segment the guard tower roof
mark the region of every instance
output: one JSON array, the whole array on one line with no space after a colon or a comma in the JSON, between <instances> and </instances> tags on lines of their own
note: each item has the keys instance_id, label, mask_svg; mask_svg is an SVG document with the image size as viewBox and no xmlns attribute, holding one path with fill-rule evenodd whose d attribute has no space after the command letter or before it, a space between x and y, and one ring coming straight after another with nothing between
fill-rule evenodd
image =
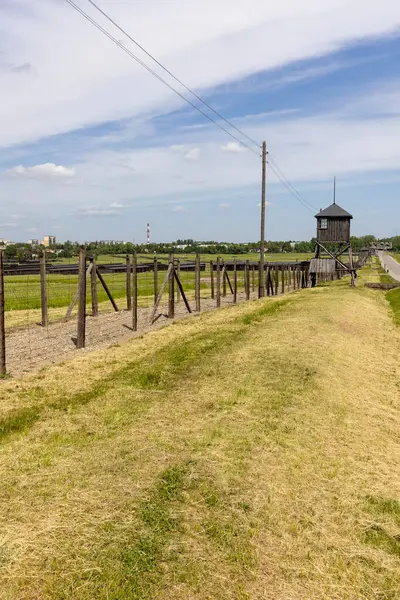
<instances>
[{"instance_id":1,"label":"guard tower roof","mask_svg":"<svg viewBox=\"0 0 400 600\"><path fill-rule=\"evenodd\" d=\"M338 205L338 204L334 203L325 209L320 211L315 217L318 218L348 218L352 220L353 216Z\"/></svg>"}]
</instances>

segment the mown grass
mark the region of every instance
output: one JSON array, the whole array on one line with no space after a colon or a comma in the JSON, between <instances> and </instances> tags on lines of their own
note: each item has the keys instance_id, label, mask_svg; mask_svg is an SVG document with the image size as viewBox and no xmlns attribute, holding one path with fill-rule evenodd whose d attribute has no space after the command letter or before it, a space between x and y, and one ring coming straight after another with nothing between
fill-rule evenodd
<instances>
[{"instance_id":1,"label":"mown grass","mask_svg":"<svg viewBox=\"0 0 400 600\"><path fill-rule=\"evenodd\" d=\"M99 398L109 390L121 384L138 389L166 389L180 380L176 378L185 373L190 373L190 369L217 353L229 348L244 331L242 325L249 325L255 322L259 322L263 317L274 314L288 304L291 299L286 299L269 303L246 314L239 322L214 333L212 337L207 333L198 332L177 346L167 349L163 348L153 353L151 358L135 359L122 367L114 371L112 376L106 380L100 380L88 391L80 392L71 395L67 390L54 399L42 398L40 393L35 387L29 395L36 404L12 410L8 415L0 416L0 442L13 433L25 431L37 421L46 410L69 410L82 406Z\"/></svg>"},{"instance_id":2,"label":"mown grass","mask_svg":"<svg viewBox=\"0 0 400 600\"><path fill-rule=\"evenodd\" d=\"M381 296L360 286L354 290L343 280L329 286L301 291L288 297L260 301L202 315L112 349L87 355L23 380L3 381L0 411L3 421L0 492L0 599L153 600L230 600L306 598L310 600L395 599L400 585L397 540L399 529L399 423L397 355L386 343L395 334Z\"/></svg>"},{"instance_id":3,"label":"mown grass","mask_svg":"<svg viewBox=\"0 0 400 600\"><path fill-rule=\"evenodd\" d=\"M400 288L396 288L386 293L386 297L389 303L393 318L396 324L396 325L400 325Z\"/></svg>"}]
</instances>

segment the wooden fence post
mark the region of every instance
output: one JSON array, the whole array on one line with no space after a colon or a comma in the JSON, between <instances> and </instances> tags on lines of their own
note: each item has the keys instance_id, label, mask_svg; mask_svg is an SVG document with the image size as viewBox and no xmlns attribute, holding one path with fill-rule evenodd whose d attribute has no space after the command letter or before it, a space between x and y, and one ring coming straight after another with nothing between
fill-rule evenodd
<instances>
[{"instance_id":1,"label":"wooden fence post","mask_svg":"<svg viewBox=\"0 0 400 600\"><path fill-rule=\"evenodd\" d=\"M221 260L219 256L217 259L217 268L216 277L217 281L216 300L216 305L218 309L221 305Z\"/></svg>"},{"instance_id":2,"label":"wooden fence post","mask_svg":"<svg viewBox=\"0 0 400 600\"><path fill-rule=\"evenodd\" d=\"M132 295L132 301L131 305L132 309L132 329L136 332L138 328L138 289L137 266L137 254L134 252L132 260L132 283L133 281L132 290L133 294Z\"/></svg>"},{"instance_id":3,"label":"wooden fence post","mask_svg":"<svg viewBox=\"0 0 400 600\"><path fill-rule=\"evenodd\" d=\"M47 290L46 267L46 251L44 250L42 255L40 259L40 272L41 294L41 316L42 314L41 325L46 328L48 324L48 305Z\"/></svg>"},{"instance_id":4,"label":"wooden fence post","mask_svg":"<svg viewBox=\"0 0 400 600\"><path fill-rule=\"evenodd\" d=\"M285 292L285 268L283 265L281 271L282 274L281 289L283 295Z\"/></svg>"},{"instance_id":5,"label":"wooden fence post","mask_svg":"<svg viewBox=\"0 0 400 600\"><path fill-rule=\"evenodd\" d=\"M233 303L236 304L237 302L237 261L235 258L234 263L234 274L233 299Z\"/></svg>"},{"instance_id":6,"label":"wooden fence post","mask_svg":"<svg viewBox=\"0 0 400 600\"><path fill-rule=\"evenodd\" d=\"M96 260L95 255L92 259L92 269L90 274L91 276L91 288L92 310L92 316L97 318L98 314L98 306L97 283L97 273Z\"/></svg>"},{"instance_id":7,"label":"wooden fence post","mask_svg":"<svg viewBox=\"0 0 400 600\"><path fill-rule=\"evenodd\" d=\"M79 255L79 269L78 292L78 310L77 333L77 349L85 348L86 310L86 253L85 248L81 247Z\"/></svg>"},{"instance_id":8,"label":"wooden fence post","mask_svg":"<svg viewBox=\"0 0 400 600\"><path fill-rule=\"evenodd\" d=\"M270 296L271 294L270 281L270 268L268 264L266 268L265 279L265 285L267 293L267 296ZM263 278L263 284L264 282L264 276Z\"/></svg>"},{"instance_id":9,"label":"wooden fence post","mask_svg":"<svg viewBox=\"0 0 400 600\"><path fill-rule=\"evenodd\" d=\"M180 260L179 257L176 261L176 268L177 276L180 282L181 269L180 268ZM179 303L181 299L180 287L178 285L177 288L177 296L176 294L177 299L177 303Z\"/></svg>"},{"instance_id":10,"label":"wooden fence post","mask_svg":"<svg viewBox=\"0 0 400 600\"><path fill-rule=\"evenodd\" d=\"M127 309L129 312L132 308L131 291L131 264L129 255L127 255L126 258L126 287L127 305Z\"/></svg>"},{"instance_id":11,"label":"wooden fence post","mask_svg":"<svg viewBox=\"0 0 400 600\"><path fill-rule=\"evenodd\" d=\"M195 262L195 296L196 312L200 312L201 308L200 303L200 281L201 283L200 274L200 256L197 252Z\"/></svg>"},{"instance_id":12,"label":"wooden fence post","mask_svg":"<svg viewBox=\"0 0 400 600\"><path fill-rule=\"evenodd\" d=\"M156 303L158 296L158 263L156 255L154 258L154 304Z\"/></svg>"},{"instance_id":13,"label":"wooden fence post","mask_svg":"<svg viewBox=\"0 0 400 600\"><path fill-rule=\"evenodd\" d=\"M246 292L246 299L247 301L250 300L250 271L249 260L246 261L245 270Z\"/></svg>"},{"instance_id":14,"label":"wooden fence post","mask_svg":"<svg viewBox=\"0 0 400 600\"><path fill-rule=\"evenodd\" d=\"M171 252L169 259L169 265L172 265L172 268L170 269L169 282L169 292L168 315L169 318L174 318L175 314L175 309L174 286L175 281L174 270L175 272L174 258L173 254Z\"/></svg>"},{"instance_id":15,"label":"wooden fence post","mask_svg":"<svg viewBox=\"0 0 400 600\"><path fill-rule=\"evenodd\" d=\"M226 264L224 260L222 267L222 293L223 297L226 297L227 295L227 285L226 268Z\"/></svg>"},{"instance_id":16,"label":"wooden fence post","mask_svg":"<svg viewBox=\"0 0 400 600\"><path fill-rule=\"evenodd\" d=\"M275 293L276 297L278 295L279 285L279 269L277 265L275 268Z\"/></svg>"},{"instance_id":17,"label":"wooden fence post","mask_svg":"<svg viewBox=\"0 0 400 600\"><path fill-rule=\"evenodd\" d=\"M288 265L287 275L288 291L290 291L291 283L291 265Z\"/></svg>"},{"instance_id":18,"label":"wooden fence post","mask_svg":"<svg viewBox=\"0 0 400 600\"><path fill-rule=\"evenodd\" d=\"M6 353L5 330L5 304L4 281L4 269L3 250L0 250L0 375L5 377L6 373Z\"/></svg>"},{"instance_id":19,"label":"wooden fence post","mask_svg":"<svg viewBox=\"0 0 400 600\"><path fill-rule=\"evenodd\" d=\"M210 272L211 290L211 299L214 299L215 297L214 277L214 266L213 261L210 261Z\"/></svg>"},{"instance_id":20,"label":"wooden fence post","mask_svg":"<svg viewBox=\"0 0 400 600\"><path fill-rule=\"evenodd\" d=\"M253 264L252 269L252 292L256 291L255 290L255 267Z\"/></svg>"}]
</instances>

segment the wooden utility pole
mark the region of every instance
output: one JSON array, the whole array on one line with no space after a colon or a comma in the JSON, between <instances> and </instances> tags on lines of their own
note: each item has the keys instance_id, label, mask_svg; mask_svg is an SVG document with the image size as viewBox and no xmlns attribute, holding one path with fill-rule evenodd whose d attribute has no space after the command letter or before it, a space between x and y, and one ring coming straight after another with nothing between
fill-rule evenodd
<instances>
[{"instance_id":1,"label":"wooden utility pole","mask_svg":"<svg viewBox=\"0 0 400 600\"><path fill-rule=\"evenodd\" d=\"M79 269L78 292L78 300L77 343L77 349L85 348L85 337L86 315L86 251L84 247L80 248L79 261Z\"/></svg>"},{"instance_id":2,"label":"wooden utility pole","mask_svg":"<svg viewBox=\"0 0 400 600\"><path fill-rule=\"evenodd\" d=\"M261 205L261 234L260 255L259 274L260 272L259 283L259 298L264 297L265 293L264 282L264 275L265 253L265 222L266 200L266 173L267 157L266 142L264 141L262 145L262 182Z\"/></svg>"}]
</instances>

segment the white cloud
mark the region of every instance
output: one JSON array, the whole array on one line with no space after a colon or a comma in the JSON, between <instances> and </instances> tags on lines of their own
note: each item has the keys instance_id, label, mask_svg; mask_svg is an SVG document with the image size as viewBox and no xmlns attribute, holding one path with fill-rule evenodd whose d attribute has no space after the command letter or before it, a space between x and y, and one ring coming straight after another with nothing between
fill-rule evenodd
<instances>
[{"instance_id":1,"label":"white cloud","mask_svg":"<svg viewBox=\"0 0 400 600\"><path fill-rule=\"evenodd\" d=\"M242 145L237 142L229 142L220 147L223 152L236 153L246 152L247 149Z\"/></svg>"},{"instance_id":2,"label":"white cloud","mask_svg":"<svg viewBox=\"0 0 400 600\"><path fill-rule=\"evenodd\" d=\"M229 207L232 206L228 203L220 203L219 206L220 208L225 209L231 208Z\"/></svg>"},{"instance_id":3,"label":"white cloud","mask_svg":"<svg viewBox=\"0 0 400 600\"><path fill-rule=\"evenodd\" d=\"M37 231L37 228L36 227L32 227L27 229L28 232L32 232L32 233Z\"/></svg>"},{"instance_id":4,"label":"white cloud","mask_svg":"<svg viewBox=\"0 0 400 600\"><path fill-rule=\"evenodd\" d=\"M19 223L15 222L0 222L0 228L8 228L12 229L16 228L20 228L21 226Z\"/></svg>"},{"instance_id":5,"label":"white cloud","mask_svg":"<svg viewBox=\"0 0 400 600\"><path fill-rule=\"evenodd\" d=\"M201 151L200 148L192 148L185 154L185 158L188 160L197 161L199 160Z\"/></svg>"},{"instance_id":6,"label":"white cloud","mask_svg":"<svg viewBox=\"0 0 400 600\"><path fill-rule=\"evenodd\" d=\"M144 45L190 86L201 89L233 81L264 69L279 67L292 61L323 55L367 36L376 37L395 30L400 21L400 4L394 0L383 0L379 3L368 0L326 0L322 2L315 0L282 0L278 3L253 0L232 5L231 0L205 0L199 3L182 0L172 0L167 3L158 3L156 12L153 3L114 2L110 4L110 15L123 25L133 36L141 31ZM68 6L52 0L21 0L17 3L1 2L2 39L6 63L28 70L28 65L33 65L37 75L30 80L29 94L26 93L26 77L5 70L0 73L2 100L0 107L0 146L36 140L42 137L69 131L86 125L151 113L163 113L182 104L180 100ZM70 31L74 31L74 52L71 52ZM101 17L94 11L94 18Z\"/></svg>"},{"instance_id":7,"label":"white cloud","mask_svg":"<svg viewBox=\"0 0 400 600\"><path fill-rule=\"evenodd\" d=\"M172 207L172 212L179 213L183 213L188 212L188 209L185 207L181 205L176 206Z\"/></svg>"},{"instance_id":8,"label":"white cloud","mask_svg":"<svg viewBox=\"0 0 400 600\"><path fill-rule=\"evenodd\" d=\"M109 206L111 208L119 209L124 207L124 205L120 203L116 202L112 202Z\"/></svg>"},{"instance_id":9,"label":"white cloud","mask_svg":"<svg viewBox=\"0 0 400 600\"><path fill-rule=\"evenodd\" d=\"M86 217L103 217L114 216L118 214L116 210L108 208L91 207L87 208L81 208L76 211L77 216Z\"/></svg>"},{"instance_id":10,"label":"white cloud","mask_svg":"<svg viewBox=\"0 0 400 600\"><path fill-rule=\"evenodd\" d=\"M9 170L8 173L30 178L47 180L64 179L70 178L76 175L75 169L66 167L61 165L56 165L52 163L47 163L38 165L30 167L25 167L21 165L15 167Z\"/></svg>"}]
</instances>

